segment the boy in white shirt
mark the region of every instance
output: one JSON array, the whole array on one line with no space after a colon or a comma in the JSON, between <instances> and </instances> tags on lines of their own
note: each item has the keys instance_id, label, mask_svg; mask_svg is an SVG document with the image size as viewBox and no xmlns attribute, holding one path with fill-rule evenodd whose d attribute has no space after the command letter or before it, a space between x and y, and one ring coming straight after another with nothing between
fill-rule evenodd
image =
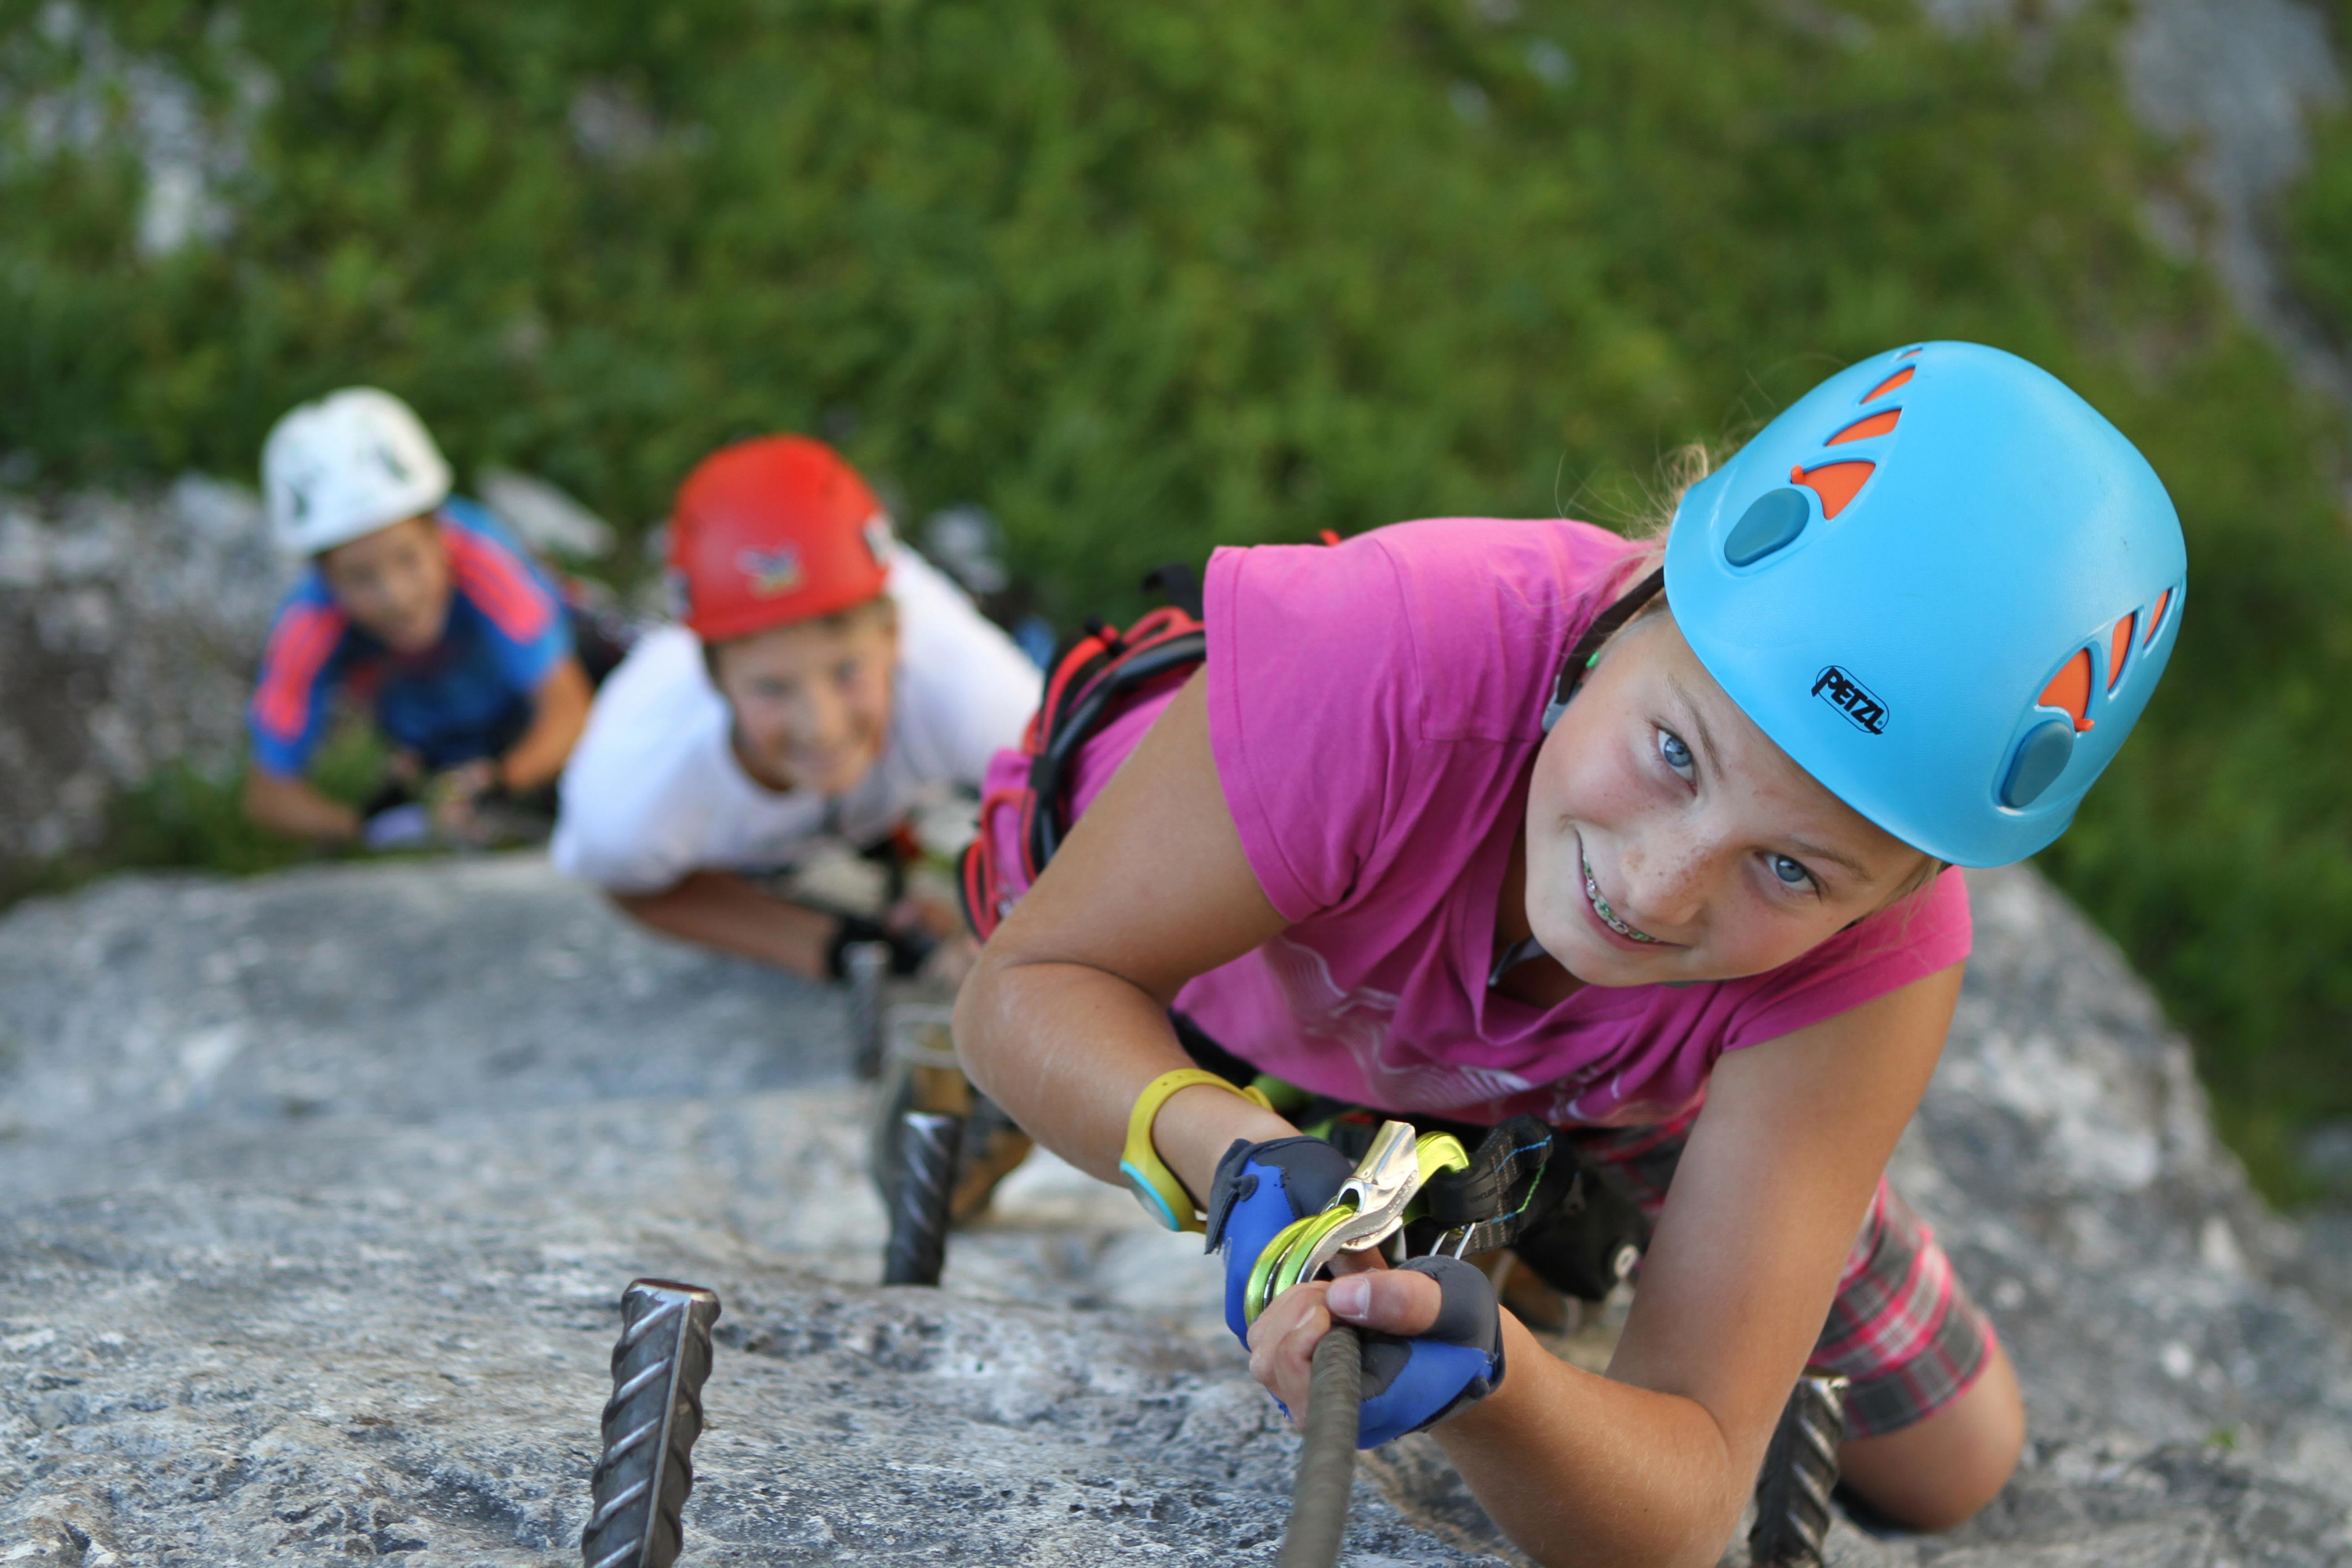
<instances>
[{"instance_id":1,"label":"boy in white shirt","mask_svg":"<svg viewBox=\"0 0 2352 1568\"><path fill-rule=\"evenodd\" d=\"M552 855L559 868L598 884L627 912L657 931L813 976L838 975L847 943L879 937L893 943L894 967L906 973L960 923L949 908L901 904L881 925L782 900L750 878L792 866L828 838L866 847L889 838L917 808L978 784L993 752L1015 744L1041 694L1039 669L942 574L892 538L888 518L859 476L823 443L782 435L747 441L711 455L681 485L670 526L669 564L684 622L646 635L603 687L563 778Z\"/></svg>"}]
</instances>

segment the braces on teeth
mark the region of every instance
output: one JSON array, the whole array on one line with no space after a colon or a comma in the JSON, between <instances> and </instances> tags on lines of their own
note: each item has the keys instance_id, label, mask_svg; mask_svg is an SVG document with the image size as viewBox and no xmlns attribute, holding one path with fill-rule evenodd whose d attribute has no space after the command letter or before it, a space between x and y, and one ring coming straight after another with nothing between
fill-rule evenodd
<instances>
[{"instance_id":1,"label":"braces on teeth","mask_svg":"<svg viewBox=\"0 0 2352 1568\"><path fill-rule=\"evenodd\" d=\"M1643 942L1654 943L1660 940L1633 928L1619 918L1600 892L1597 882L1588 862L1582 862L1585 889L1589 900L1604 922L1612 930L1633 940Z\"/></svg>"}]
</instances>

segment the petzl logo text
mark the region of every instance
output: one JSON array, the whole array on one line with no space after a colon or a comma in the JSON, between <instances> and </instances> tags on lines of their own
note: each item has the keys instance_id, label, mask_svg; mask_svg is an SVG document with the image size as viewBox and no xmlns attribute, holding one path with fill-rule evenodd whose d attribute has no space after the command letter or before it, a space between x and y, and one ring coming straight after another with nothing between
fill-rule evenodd
<instances>
[{"instance_id":1,"label":"petzl logo text","mask_svg":"<svg viewBox=\"0 0 2352 1568\"><path fill-rule=\"evenodd\" d=\"M1836 709L1859 728L1874 735L1885 731L1888 712L1881 700L1842 668L1832 665L1822 669L1811 690Z\"/></svg>"}]
</instances>

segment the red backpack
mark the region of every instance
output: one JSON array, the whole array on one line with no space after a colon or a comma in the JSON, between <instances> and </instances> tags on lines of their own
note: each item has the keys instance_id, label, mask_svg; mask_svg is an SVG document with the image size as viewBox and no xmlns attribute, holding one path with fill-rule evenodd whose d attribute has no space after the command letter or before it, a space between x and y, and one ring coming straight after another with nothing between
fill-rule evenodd
<instances>
[{"instance_id":1,"label":"red backpack","mask_svg":"<svg viewBox=\"0 0 2352 1568\"><path fill-rule=\"evenodd\" d=\"M1081 746L1131 700L1157 683L1187 678L1205 658L1205 634L1197 613L1173 605L1152 610L1124 629L1090 620L1087 634L1055 660L1046 680L1042 703L1024 731L1021 749L1028 763L1027 776L1017 787L994 791L981 801L978 835L964 852L960 868L964 916L983 942L1052 858L1070 828L1064 789L1070 763ZM1004 812L1017 812L1017 866L1000 866L999 818Z\"/></svg>"}]
</instances>

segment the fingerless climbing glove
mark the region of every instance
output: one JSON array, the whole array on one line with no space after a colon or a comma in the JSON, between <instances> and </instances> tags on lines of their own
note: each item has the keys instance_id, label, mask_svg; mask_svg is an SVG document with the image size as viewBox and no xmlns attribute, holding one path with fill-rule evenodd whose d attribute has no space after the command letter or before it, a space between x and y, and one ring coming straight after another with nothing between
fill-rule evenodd
<instances>
[{"instance_id":1,"label":"fingerless climbing glove","mask_svg":"<svg viewBox=\"0 0 2352 1568\"><path fill-rule=\"evenodd\" d=\"M1255 1143L1236 1139L1222 1158L1213 1177L1206 1219L1205 1250L1213 1253L1223 1247L1225 1253L1225 1316L1229 1327L1246 1347L1248 1325L1244 1305L1251 1271L1267 1245L1286 1227L1327 1207L1353 1172L1353 1162L1321 1139L1299 1135Z\"/></svg>"},{"instance_id":2,"label":"fingerless climbing glove","mask_svg":"<svg viewBox=\"0 0 2352 1568\"><path fill-rule=\"evenodd\" d=\"M1484 1398L1500 1384L1504 1373L1498 1304L1492 1284L1484 1271L1463 1260L1441 1256L1414 1258L1400 1266L1400 1270L1424 1274L1438 1281L1443 1298L1438 1318L1429 1330L1412 1339L1361 1330L1363 1374L1358 1447L1365 1449L1424 1428Z\"/></svg>"},{"instance_id":3,"label":"fingerless climbing glove","mask_svg":"<svg viewBox=\"0 0 2352 1568\"><path fill-rule=\"evenodd\" d=\"M1423 1428L1483 1398L1500 1384L1504 1370L1498 1305L1491 1282L1480 1269L1455 1258L1434 1257L1410 1260L1401 1268L1427 1275L1440 1286L1443 1303L1436 1321L1423 1334L1411 1338L1363 1331L1363 1402L1359 1426L1359 1447L1370 1447ZM1205 1239L1207 1251L1225 1251L1225 1321L1246 1347L1248 1328L1244 1304L1252 1270L1268 1244L1286 1227L1327 1207L1353 1171L1353 1162L1320 1139L1297 1136L1256 1143L1236 1141L1220 1162L1212 1187Z\"/></svg>"}]
</instances>

